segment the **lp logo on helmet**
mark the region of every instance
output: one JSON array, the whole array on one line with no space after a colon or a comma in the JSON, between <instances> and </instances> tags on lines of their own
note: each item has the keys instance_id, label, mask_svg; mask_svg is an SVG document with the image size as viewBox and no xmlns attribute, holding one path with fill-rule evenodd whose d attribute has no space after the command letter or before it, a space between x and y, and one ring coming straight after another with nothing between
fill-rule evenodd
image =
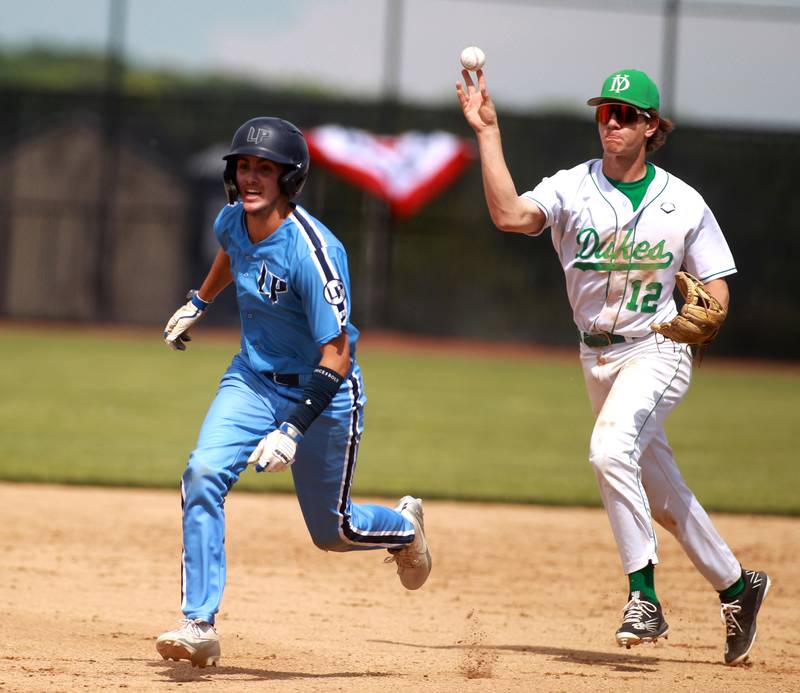
<instances>
[{"instance_id":1,"label":"lp logo on helmet","mask_svg":"<svg viewBox=\"0 0 800 693\"><path fill-rule=\"evenodd\" d=\"M258 145L265 139L270 135L269 131L265 129L261 128L257 129L251 126L249 129L247 137L247 141Z\"/></svg>"},{"instance_id":2,"label":"lp logo on helmet","mask_svg":"<svg viewBox=\"0 0 800 693\"><path fill-rule=\"evenodd\" d=\"M630 88L630 83L628 74L624 75L618 73L614 77L610 90L611 92L618 93L625 91Z\"/></svg>"}]
</instances>

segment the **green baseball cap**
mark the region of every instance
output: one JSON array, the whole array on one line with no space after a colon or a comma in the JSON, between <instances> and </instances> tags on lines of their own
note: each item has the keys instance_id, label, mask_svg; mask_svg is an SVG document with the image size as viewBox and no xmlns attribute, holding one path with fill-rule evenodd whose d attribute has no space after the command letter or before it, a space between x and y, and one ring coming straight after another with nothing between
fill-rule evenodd
<instances>
[{"instance_id":1,"label":"green baseball cap","mask_svg":"<svg viewBox=\"0 0 800 693\"><path fill-rule=\"evenodd\" d=\"M603 83L600 96L589 99L586 103L591 106L596 106L604 102L613 101L631 104L642 109L653 109L658 111L660 107L660 98L658 88L652 79L643 71L632 69L613 72Z\"/></svg>"}]
</instances>

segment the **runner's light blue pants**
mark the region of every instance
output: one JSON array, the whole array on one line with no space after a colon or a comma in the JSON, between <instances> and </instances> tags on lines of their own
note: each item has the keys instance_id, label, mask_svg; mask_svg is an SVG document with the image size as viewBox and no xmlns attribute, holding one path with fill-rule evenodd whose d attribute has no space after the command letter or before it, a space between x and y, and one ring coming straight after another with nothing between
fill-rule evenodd
<instances>
[{"instance_id":1,"label":"runner's light blue pants","mask_svg":"<svg viewBox=\"0 0 800 693\"><path fill-rule=\"evenodd\" d=\"M244 357L238 353L222 378L218 391L201 428L196 448L191 454L182 479L183 535L182 573L182 610L186 618L203 620L212 624L219 609L226 578L224 501L227 494L247 466L247 459L261 439L284 421L301 396L303 388L277 384L253 371ZM414 539L414 525L396 511L383 506L351 504L350 493L363 426L363 414L366 401L360 369L355 365L328 407L312 424L298 447L295 461L291 468L296 493L308 530L315 545L324 550L343 551L399 547Z\"/></svg>"}]
</instances>

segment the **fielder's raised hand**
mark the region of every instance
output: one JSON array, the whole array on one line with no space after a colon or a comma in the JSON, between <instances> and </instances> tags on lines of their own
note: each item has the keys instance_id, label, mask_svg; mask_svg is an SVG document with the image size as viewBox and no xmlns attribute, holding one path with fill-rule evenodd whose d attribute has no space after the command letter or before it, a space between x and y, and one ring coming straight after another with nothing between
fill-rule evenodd
<instances>
[{"instance_id":1,"label":"fielder's raised hand","mask_svg":"<svg viewBox=\"0 0 800 693\"><path fill-rule=\"evenodd\" d=\"M280 472L287 470L294 461L297 445L303 437L299 430L290 424L284 422L275 430L262 439L248 459L248 464L254 464L257 471Z\"/></svg>"},{"instance_id":2,"label":"fielder's raised hand","mask_svg":"<svg viewBox=\"0 0 800 693\"><path fill-rule=\"evenodd\" d=\"M465 84L460 81L456 83L457 95L465 118L476 133L489 128L497 127L497 116L495 107L489 95L483 70L477 70L476 75L478 82L476 86L469 71L465 69L461 72Z\"/></svg>"},{"instance_id":3,"label":"fielder's raised hand","mask_svg":"<svg viewBox=\"0 0 800 693\"><path fill-rule=\"evenodd\" d=\"M165 342L171 349L182 351L186 349L186 342L191 341L188 330L204 316L209 303L201 299L196 291L192 290L187 296L190 300L174 313L165 326L163 335Z\"/></svg>"}]
</instances>

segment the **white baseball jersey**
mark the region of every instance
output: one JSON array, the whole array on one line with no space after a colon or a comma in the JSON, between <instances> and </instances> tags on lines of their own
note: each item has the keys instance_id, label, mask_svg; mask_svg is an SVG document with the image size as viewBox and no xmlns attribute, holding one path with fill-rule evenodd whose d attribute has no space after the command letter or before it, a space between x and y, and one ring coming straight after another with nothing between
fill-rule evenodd
<instances>
[{"instance_id":1,"label":"white baseball jersey","mask_svg":"<svg viewBox=\"0 0 800 693\"><path fill-rule=\"evenodd\" d=\"M602 161L595 159L545 179L533 190L523 194L542 209L565 274L568 294L577 327L585 333L610 332L627 337L651 336L650 323L669 321L677 312L673 297L676 273L682 267L705 281L735 273L733 258L716 220L700 195L681 180L658 168L638 208L602 174ZM670 530L701 572L718 591L738 579L740 565L681 476L663 429L665 419L688 391L691 375L691 357L684 345L645 339L596 347L582 344L580 350L584 377L597 420L590 443L590 456L626 575L658 560L654 519Z\"/></svg>"},{"instance_id":2,"label":"white baseball jersey","mask_svg":"<svg viewBox=\"0 0 800 693\"><path fill-rule=\"evenodd\" d=\"M626 196L614 187L602 173L602 160L593 159L567 170L562 170L522 195L536 203L547 216L545 228L550 227L553 244L564 270L568 295L577 328L585 332L610 332L631 338L650 335L649 324L668 322L677 312L673 297L675 274L682 267L705 282L737 272L733 257L716 220L700 194L681 180L658 167L645 197L635 211Z\"/></svg>"}]
</instances>

